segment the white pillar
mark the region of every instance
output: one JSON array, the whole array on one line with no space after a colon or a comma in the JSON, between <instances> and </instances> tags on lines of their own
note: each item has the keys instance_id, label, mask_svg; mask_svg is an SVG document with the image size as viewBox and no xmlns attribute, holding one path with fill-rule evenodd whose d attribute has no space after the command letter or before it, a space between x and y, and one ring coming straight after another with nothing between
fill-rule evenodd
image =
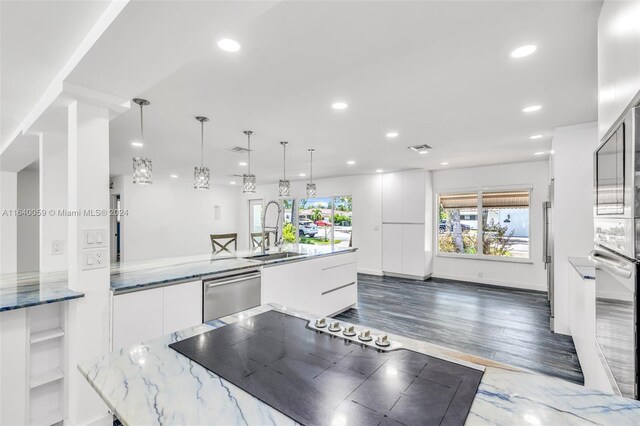
<instances>
[{"instance_id":1,"label":"white pillar","mask_svg":"<svg viewBox=\"0 0 640 426\"><path fill-rule=\"evenodd\" d=\"M67 217L58 214L58 210L66 210L68 205L67 194L68 162L67 141L67 133L46 132L39 135L39 149L40 209L48 212L52 210L57 212L53 215L49 213L45 216L40 216L40 272L47 272L63 270L67 270L67 255L69 244L67 238ZM61 246L62 252L52 250L54 242L62 242Z\"/></svg>"},{"instance_id":2,"label":"white pillar","mask_svg":"<svg viewBox=\"0 0 640 426\"><path fill-rule=\"evenodd\" d=\"M69 304L67 341L68 363L66 371L68 375L68 399L67 416L71 424L82 425L98 421L107 414L107 408L87 382L78 372L77 365L79 361L96 358L109 353L109 326L110 274L108 260L101 269L83 270L82 263L83 251L81 238L83 229L109 229L109 216L81 216L68 217L68 268L70 288L85 293L85 297ZM68 205L70 211L96 210L109 209L109 112L107 108L75 100L68 108ZM109 238L106 239L107 260L109 251Z\"/></svg>"},{"instance_id":3,"label":"white pillar","mask_svg":"<svg viewBox=\"0 0 640 426\"><path fill-rule=\"evenodd\" d=\"M15 273L17 269L17 217L12 215L17 207L17 173L11 172L0 172L0 273Z\"/></svg>"}]
</instances>

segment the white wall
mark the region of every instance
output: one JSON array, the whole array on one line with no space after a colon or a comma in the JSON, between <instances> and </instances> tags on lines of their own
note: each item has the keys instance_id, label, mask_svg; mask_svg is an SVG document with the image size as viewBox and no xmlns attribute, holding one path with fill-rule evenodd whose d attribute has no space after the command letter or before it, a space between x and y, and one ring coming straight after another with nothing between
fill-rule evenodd
<instances>
[{"instance_id":1,"label":"white wall","mask_svg":"<svg viewBox=\"0 0 640 426\"><path fill-rule=\"evenodd\" d=\"M606 133L629 105L640 100L640 0L606 0L602 7L598 23L598 128L599 140Z\"/></svg>"},{"instance_id":2,"label":"white wall","mask_svg":"<svg viewBox=\"0 0 640 426\"><path fill-rule=\"evenodd\" d=\"M0 273L15 273L17 268L17 224L16 217L12 215L0 215ZM17 201L17 173L9 172L0 172L0 211L10 211L16 209Z\"/></svg>"},{"instance_id":3,"label":"white wall","mask_svg":"<svg viewBox=\"0 0 640 426\"><path fill-rule=\"evenodd\" d=\"M593 153L598 144L598 124L594 122L579 125L556 128L553 137L553 175L554 181L553 236L555 291L554 296L555 320L554 327L556 332L569 334L568 312L570 303L567 277L571 266L568 262L568 257L586 257L593 247Z\"/></svg>"},{"instance_id":4,"label":"white wall","mask_svg":"<svg viewBox=\"0 0 640 426\"><path fill-rule=\"evenodd\" d=\"M436 255L433 260L433 276L443 278L546 291L546 275L542 260L542 203L547 200L548 190L548 163L544 161L438 171L433 171L434 199L433 208L436 212L436 193L471 189L472 190L506 187L532 188L530 215L531 230L530 249L530 263L445 257ZM434 244L437 244L437 231L434 238Z\"/></svg>"},{"instance_id":5,"label":"white wall","mask_svg":"<svg viewBox=\"0 0 640 426\"><path fill-rule=\"evenodd\" d=\"M241 191L239 187L212 186L208 191L194 190L192 177L172 179L154 176L153 185L134 185L130 175L114 178L115 188L110 193L121 193L122 208L128 211L128 215L122 217L121 222L122 237L121 242L121 251L124 261L143 259L206 253L211 251L210 234L240 232L240 223L237 212Z\"/></svg>"},{"instance_id":6,"label":"white wall","mask_svg":"<svg viewBox=\"0 0 640 426\"><path fill-rule=\"evenodd\" d=\"M17 217L17 272L39 271L39 217L35 215L25 215ZM17 208L20 210L35 210L39 209L39 175L38 171L25 169L17 173Z\"/></svg>"},{"instance_id":7,"label":"white wall","mask_svg":"<svg viewBox=\"0 0 640 426\"><path fill-rule=\"evenodd\" d=\"M318 196L349 195L353 197L352 229L353 235L352 245L358 248L357 265L359 272L378 275L382 275L382 241L381 234L382 212L382 179L381 174L373 174L316 180ZM278 189L276 184L258 185L256 194L242 196L239 207L240 211L241 236L240 240L244 248L248 248L249 242L248 230L249 226L249 200L263 198L268 201L278 197ZM305 190L307 181L296 181L291 183L291 198L305 198Z\"/></svg>"}]
</instances>

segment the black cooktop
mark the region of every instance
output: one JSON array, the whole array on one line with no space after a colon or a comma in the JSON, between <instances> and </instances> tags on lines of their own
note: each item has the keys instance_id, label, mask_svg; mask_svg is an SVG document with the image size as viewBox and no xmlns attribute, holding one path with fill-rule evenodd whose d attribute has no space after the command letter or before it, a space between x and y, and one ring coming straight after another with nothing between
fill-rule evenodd
<instances>
[{"instance_id":1,"label":"black cooktop","mask_svg":"<svg viewBox=\"0 0 640 426\"><path fill-rule=\"evenodd\" d=\"M307 328L307 320L273 311L258 315L170 345L170 347L298 422L307 425L343 424L348 425L461 425L465 422L483 373L477 370L405 349L384 352Z\"/></svg>"}]
</instances>

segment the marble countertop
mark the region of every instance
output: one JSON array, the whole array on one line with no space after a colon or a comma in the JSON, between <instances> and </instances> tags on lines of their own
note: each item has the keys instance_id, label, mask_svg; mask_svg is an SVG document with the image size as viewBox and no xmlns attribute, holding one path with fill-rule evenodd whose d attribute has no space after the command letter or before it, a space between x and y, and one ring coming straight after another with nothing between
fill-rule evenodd
<instances>
[{"instance_id":1,"label":"marble countertop","mask_svg":"<svg viewBox=\"0 0 640 426\"><path fill-rule=\"evenodd\" d=\"M568 259L571 264L583 280L595 280L595 266L590 262L588 258L578 257L569 257Z\"/></svg>"},{"instance_id":2,"label":"marble countertop","mask_svg":"<svg viewBox=\"0 0 640 426\"><path fill-rule=\"evenodd\" d=\"M115 351L99 359L83 362L78 365L79 370L116 416L126 425L199 424L296 425L293 420L168 347L172 343L245 318L273 309L313 320L310 315L275 305L260 307L128 348ZM484 366L485 372L466 422L467 425L580 425L585 424L608 425L636 425L640 414L640 402L602 393L558 379L524 371L488 360L468 355L425 342L389 335L404 346L430 355L467 365L471 363Z\"/></svg>"},{"instance_id":3,"label":"marble countertop","mask_svg":"<svg viewBox=\"0 0 640 426\"><path fill-rule=\"evenodd\" d=\"M111 265L111 288L116 294L131 291L162 286L184 281L201 279L227 272L260 267L280 263L304 260L313 257L331 255L354 251L355 248L336 248L316 246L301 246L287 245L282 250L300 254L292 258L269 260L261 260L257 258L247 258L260 253L248 251L234 253L233 255L217 255L207 254L146 260L120 263Z\"/></svg>"},{"instance_id":4,"label":"marble countertop","mask_svg":"<svg viewBox=\"0 0 640 426\"><path fill-rule=\"evenodd\" d=\"M0 312L68 300L84 297L83 293L78 292L68 289L67 272L53 272L49 273L29 272L27 273L0 274Z\"/></svg>"}]
</instances>

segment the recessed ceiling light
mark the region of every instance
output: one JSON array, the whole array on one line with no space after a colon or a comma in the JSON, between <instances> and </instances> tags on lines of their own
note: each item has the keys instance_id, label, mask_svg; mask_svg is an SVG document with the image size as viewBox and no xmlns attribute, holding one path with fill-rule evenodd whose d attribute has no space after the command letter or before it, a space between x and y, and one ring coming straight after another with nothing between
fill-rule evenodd
<instances>
[{"instance_id":1,"label":"recessed ceiling light","mask_svg":"<svg viewBox=\"0 0 640 426\"><path fill-rule=\"evenodd\" d=\"M347 161L347 164L350 165L354 165L357 163L355 162L356 161L351 160Z\"/></svg>"},{"instance_id":2,"label":"recessed ceiling light","mask_svg":"<svg viewBox=\"0 0 640 426\"><path fill-rule=\"evenodd\" d=\"M174 178L178 178L178 175L174 174L170 175L170 177L176 179Z\"/></svg>"},{"instance_id":3,"label":"recessed ceiling light","mask_svg":"<svg viewBox=\"0 0 640 426\"><path fill-rule=\"evenodd\" d=\"M398 137L399 133L397 132L388 132L386 135L387 138L394 138Z\"/></svg>"},{"instance_id":4,"label":"recessed ceiling light","mask_svg":"<svg viewBox=\"0 0 640 426\"><path fill-rule=\"evenodd\" d=\"M239 164L238 162L239 166L247 166L247 163L245 162L239 162Z\"/></svg>"},{"instance_id":5,"label":"recessed ceiling light","mask_svg":"<svg viewBox=\"0 0 640 426\"><path fill-rule=\"evenodd\" d=\"M241 49L241 45L236 41L231 39L225 38L220 40L217 43L218 47L223 50L229 52L236 52L240 50Z\"/></svg>"},{"instance_id":6,"label":"recessed ceiling light","mask_svg":"<svg viewBox=\"0 0 640 426\"><path fill-rule=\"evenodd\" d=\"M383 171L383 169L376 169L376 173L382 173Z\"/></svg>"},{"instance_id":7,"label":"recessed ceiling light","mask_svg":"<svg viewBox=\"0 0 640 426\"><path fill-rule=\"evenodd\" d=\"M518 48L517 48L511 52L510 56L513 58L520 58L528 56L532 54L537 50L537 46L535 45L526 45Z\"/></svg>"},{"instance_id":8,"label":"recessed ceiling light","mask_svg":"<svg viewBox=\"0 0 640 426\"><path fill-rule=\"evenodd\" d=\"M419 154L428 154L429 151L427 150L423 150L419 151Z\"/></svg>"},{"instance_id":9,"label":"recessed ceiling light","mask_svg":"<svg viewBox=\"0 0 640 426\"><path fill-rule=\"evenodd\" d=\"M143 145L143 143L139 142L132 142L131 145L135 147L142 147Z\"/></svg>"},{"instance_id":10,"label":"recessed ceiling light","mask_svg":"<svg viewBox=\"0 0 640 426\"><path fill-rule=\"evenodd\" d=\"M448 165L450 163L446 162L441 162L440 164L444 166Z\"/></svg>"},{"instance_id":11,"label":"recessed ceiling light","mask_svg":"<svg viewBox=\"0 0 640 426\"><path fill-rule=\"evenodd\" d=\"M234 181L230 181L230 183L229 181L230 185L234 185L237 183Z\"/></svg>"},{"instance_id":12,"label":"recessed ceiling light","mask_svg":"<svg viewBox=\"0 0 640 426\"><path fill-rule=\"evenodd\" d=\"M533 154L537 156L539 155L543 155L546 153L544 152L536 152Z\"/></svg>"},{"instance_id":13,"label":"recessed ceiling light","mask_svg":"<svg viewBox=\"0 0 640 426\"><path fill-rule=\"evenodd\" d=\"M530 136L530 139L534 140L536 139L540 139L544 136L540 134L536 134L538 135L534 135Z\"/></svg>"},{"instance_id":14,"label":"recessed ceiling light","mask_svg":"<svg viewBox=\"0 0 640 426\"><path fill-rule=\"evenodd\" d=\"M531 112L539 111L542 107L539 105L531 105L533 106L528 106L522 109L522 112L528 113Z\"/></svg>"},{"instance_id":15,"label":"recessed ceiling light","mask_svg":"<svg viewBox=\"0 0 640 426\"><path fill-rule=\"evenodd\" d=\"M307 175L304 173L300 173L299 175L300 177L304 177Z\"/></svg>"},{"instance_id":16,"label":"recessed ceiling light","mask_svg":"<svg viewBox=\"0 0 640 426\"><path fill-rule=\"evenodd\" d=\"M338 110L343 110L347 108L348 106L348 104L344 102L335 102L332 104L332 108Z\"/></svg>"}]
</instances>

